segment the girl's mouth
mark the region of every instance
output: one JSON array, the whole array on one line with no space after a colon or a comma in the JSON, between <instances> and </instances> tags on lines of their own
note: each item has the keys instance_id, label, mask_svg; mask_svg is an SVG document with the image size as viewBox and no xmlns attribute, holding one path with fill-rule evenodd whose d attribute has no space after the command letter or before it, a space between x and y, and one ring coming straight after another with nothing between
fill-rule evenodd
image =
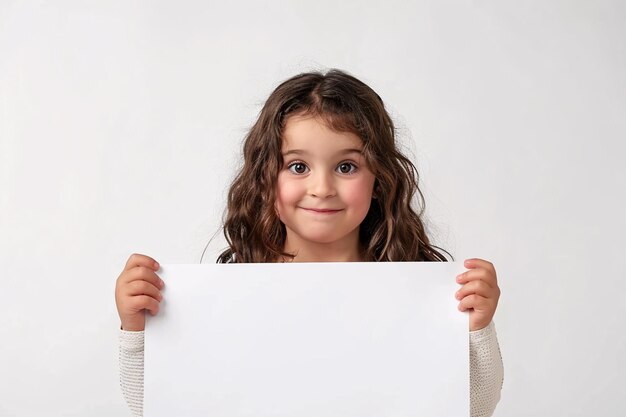
<instances>
[{"instance_id":1,"label":"girl's mouth","mask_svg":"<svg viewBox=\"0 0 626 417\"><path fill-rule=\"evenodd\" d=\"M328 209L324 208L322 209L310 208L300 207L305 211L317 214L332 214L341 211L341 209Z\"/></svg>"}]
</instances>

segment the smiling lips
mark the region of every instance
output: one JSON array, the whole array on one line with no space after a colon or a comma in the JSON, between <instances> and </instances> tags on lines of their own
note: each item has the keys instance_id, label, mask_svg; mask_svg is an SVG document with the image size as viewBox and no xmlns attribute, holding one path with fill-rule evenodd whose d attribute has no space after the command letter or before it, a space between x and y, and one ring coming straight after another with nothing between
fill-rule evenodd
<instances>
[{"instance_id":1,"label":"smiling lips","mask_svg":"<svg viewBox=\"0 0 626 417\"><path fill-rule=\"evenodd\" d=\"M305 211L317 214L333 214L338 212L342 210L338 209L320 209L310 208L300 207Z\"/></svg>"}]
</instances>

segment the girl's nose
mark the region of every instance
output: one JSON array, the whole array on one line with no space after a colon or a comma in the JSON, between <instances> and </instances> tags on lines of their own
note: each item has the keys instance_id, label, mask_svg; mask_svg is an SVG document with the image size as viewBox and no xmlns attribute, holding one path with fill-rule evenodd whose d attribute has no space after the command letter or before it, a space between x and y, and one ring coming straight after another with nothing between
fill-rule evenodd
<instances>
[{"instance_id":1,"label":"girl's nose","mask_svg":"<svg viewBox=\"0 0 626 417\"><path fill-rule=\"evenodd\" d=\"M331 197L337 194L334 186L334 182L331 175L324 173L318 173L311 176L311 180L309 186L309 194L316 197L325 198Z\"/></svg>"}]
</instances>

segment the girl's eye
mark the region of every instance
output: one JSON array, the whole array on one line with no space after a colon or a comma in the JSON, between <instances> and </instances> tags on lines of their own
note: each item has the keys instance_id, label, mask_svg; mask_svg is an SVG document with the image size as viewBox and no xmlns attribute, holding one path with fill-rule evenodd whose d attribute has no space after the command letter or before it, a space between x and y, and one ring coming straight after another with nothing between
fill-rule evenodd
<instances>
[{"instance_id":1,"label":"girl's eye","mask_svg":"<svg viewBox=\"0 0 626 417\"><path fill-rule=\"evenodd\" d=\"M339 165L336 170L339 172L343 174L350 174L354 173L357 169L356 165L352 163L348 162L344 162Z\"/></svg>"},{"instance_id":2,"label":"girl's eye","mask_svg":"<svg viewBox=\"0 0 626 417\"><path fill-rule=\"evenodd\" d=\"M308 168L304 163L298 162L296 162L289 165L288 168L290 171L296 174L303 174L307 172Z\"/></svg>"}]
</instances>

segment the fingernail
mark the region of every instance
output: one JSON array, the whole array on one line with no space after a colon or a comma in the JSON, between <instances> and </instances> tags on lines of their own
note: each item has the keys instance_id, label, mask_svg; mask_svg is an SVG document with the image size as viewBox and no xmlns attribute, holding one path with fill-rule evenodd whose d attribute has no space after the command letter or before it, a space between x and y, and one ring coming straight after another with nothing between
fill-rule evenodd
<instances>
[{"instance_id":1,"label":"fingernail","mask_svg":"<svg viewBox=\"0 0 626 417\"><path fill-rule=\"evenodd\" d=\"M154 263L154 267L157 271L159 269L159 265L158 262L155 261Z\"/></svg>"}]
</instances>

